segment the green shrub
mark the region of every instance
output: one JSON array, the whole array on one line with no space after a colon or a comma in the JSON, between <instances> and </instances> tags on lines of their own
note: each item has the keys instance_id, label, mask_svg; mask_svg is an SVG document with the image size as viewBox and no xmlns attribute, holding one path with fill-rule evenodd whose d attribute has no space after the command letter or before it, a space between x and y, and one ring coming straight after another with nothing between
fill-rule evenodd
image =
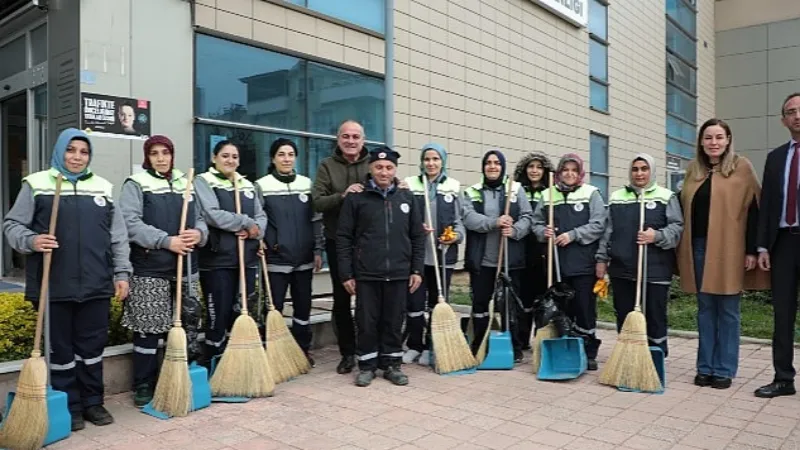
<instances>
[{"instance_id":1,"label":"green shrub","mask_svg":"<svg viewBox=\"0 0 800 450\"><path fill-rule=\"evenodd\" d=\"M36 312L29 301L25 301L23 293L0 293L0 361L10 361L28 358L32 349L36 323ZM124 344L131 342L131 332L120 324L123 309L122 302L115 298L111 302L108 346Z\"/></svg>"}]
</instances>

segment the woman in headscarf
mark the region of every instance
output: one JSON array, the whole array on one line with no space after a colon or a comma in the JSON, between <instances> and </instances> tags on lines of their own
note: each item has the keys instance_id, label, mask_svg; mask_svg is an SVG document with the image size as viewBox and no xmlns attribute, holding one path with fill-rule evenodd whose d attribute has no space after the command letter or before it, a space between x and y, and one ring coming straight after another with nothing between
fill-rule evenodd
<instances>
[{"instance_id":1,"label":"woman in headscarf","mask_svg":"<svg viewBox=\"0 0 800 450\"><path fill-rule=\"evenodd\" d=\"M40 300L44 253L52 253L47 312L50 316L50 371L52 388L67 393L73 431L84 429L86 419L99 426L113 423L113 417L104 407L103 352L108 339L110 300L115 294L120 301L127 298L131 271L127 233L122 213L113 203L111 183L93 173L89 167L94 152L91 143L84 131L70 128L61 132L54 147L50 169L34 173L25 178L14 205L5 217L3 227L8 244L17 251L27 255L25 298L37 304ZM50 235L48 229L58 174L64 177L55 232Z\"/></svg>"},{"instance_id":2,"label":"woman in headscarf","mask_svg":"<svg viewBox=\"0 0 800 450\"><path fill-rule=\"evenodd\" d=\"M410 189L423 205L425 184L422 177L427 178L432 228L424 227L427 233L435 233L436 247L431 246L430 237L425 239L425 254L424 285L408 296L406 329L408 334L408 348L403 357L403 363L411 363L416 360L422 365L430 365L430 322L426 329L425 315L426 309L431 310L435 307L439 293L436 278L436 271L439 271L444 291L449 292L450 281L458 255L458 244L464 240L465 232L461 217L460 183L446 174L447 153L444 147L436 143L430 143L423 146L420 156L420 175L409 177L405 179ZM446 241L442 239L443 232L449 226L456 236ZM443 246L449 246L443 259L442 254ZM438 266L434 265L434 251L438 260ZM442 274L442 267L446 268Z\"/></svg>"},{"instance_id":3,"label":"woman in headscarf","mask_svg":"<svg viewBox=\"0 0 800 450\"><path fill-rule=\"evenodd\" d=\"M724 389L730 387L738 369L741 317L739 312L742 289L766 289L769 285L768 275L756 267L756 235L760 186L754 170L749 160L733 153L731 128L724 121L710 118L699 128L696 157L687 169L681 196L685 227L678 249L678 265L682 291L697 294L698 303L698 347L696 385Z\"/></svg>"},{"instance_id":4,"label":"woman in headscarf","mask_svg":"<svg viewBox=\"0 0 800 450\"><path fill-rule=\"evenodd\" d=\"M503 237L508 237L508 253L509 273L516 292L520 289L519 285L525 266L525 245L523 240L530 230L531 222L531 208L522 186L506 175L506 158L499 150L489 150L482 159L482 181L467 188L464 193L463 215L462 219L467 232L467 243L465 259L465 267L469 272L472 297L472 314L475 338L472 343L473 353L477 353L490 321L488 307L495 288L495 279L501 241ZM522 343L517 330L511 330L515 362L522 362ZM512 183L509 215L503 214L508 187L507 183ZM509 306L509 310L512 314L517 309ZM512 324L517 322L509 318Z\"/></svg>"},{"instance_id":5,"label":"woman in headscarf","mask_svg":"<svg viewBox=\"0 0 800 450\"><path fill-rule=\"evenodd\" d=\"M530 234L525 239L526 266L522 277L520 295L524 308L519 327L519 338L525 350L530 347L529 339L533 321L533 314L532 310L534 298L546 292L547 286L547 280L545 260L546 246L539 242L534 234ZM520 160L515 168L514 179L522 185L533 211L541 201L543 191L548 187L548 176L552 176L553 169L549 157L541 152L531 152Z\"/></svg>"},{"instance_id":6,"label":"woman in headscarf","mask_svg":"<svg viewBox=\"0 0 800 450\"><path fill-rule=\"evenodd\" d=\"M192 196L188 204L185 231L179 232L185 190L192 182L184 173L174 167L174 145L167 136L155 135L146 140L143 146L144 158L142 165L144 171L128 177L122 187L119 204L127 226L133 272L130 282L130 297L124 304L122 324L133 332L133 373L134 406L141 408L152 400L158 374L157 352L159 341L165 338L173 323L173 304L176 291L177 261L179 255L184 256L203 245L208 236L208 229ZM198 262L196 257L191 260L191 267L184 263L181 314L182 327L186 330L188 361L195 361L202 355L197 337L201 310L198 294ZM190 271L194 282L189 286Z\"/></svg>"},{"instance_id":7,"label":"woman in headscarf","mask_svg":"<svg viewBox=\"0 0 800 450\"><path fill-rule=\"evenodd\" d=\"M568 283L576 292L575 299L567 304L567 315L572 321L573 333L583 338L588 362L587 370L597 370L596 358L601 341L596 337L596 296L593 291L595 280L595 256L606 225L607 212L599 189L584 182L585 173L583 160L577 154L569 153L561 157L556 171L554 192L545 190L534 214L534 224L533 231L542 243L553 236L559 258L562 281ZM547 206L552 194L554 205L554 229L547 224Z\"/></svg>"},{"instance_id":8,"label":"woman in headscarf","mask_svg":"<svg viewBox=\"0 0 800 450\"><path fill-rule=\"evenodd\" d=\"M229 333L240 307L240 302L248 300L248 294L254 292L256 271L258 267L259 240L263 239L267 224L267 218L258 199L253 183L237 172L240 161L239 148L230 141L224 140L217 143L213 150L212 167L194 180L195 193L204 219L209 227L208 243L201 249L199 262L201 287L206 301L205 346L204 364L208 364L211 359L224 351ZM238 240L244 240L245 277L247 293L240 293ZM236 213L234 180L237 184L242 212Z\"/></svg>"},{"instance_id":9,"label":"woman in headscarf","mask_svg":"<svg viewBox=\"0 0 800 450\"><path fill-rule=\"evenodd\" d=\"M609 199L609 215L605 231L596 256L596 278L604 278L608 271L614 294L613 298L618 333L627 315L633 310L635 303L639 245L644 245L647 253L647 263L644 269L646 276L646 296L641 299L647 324L647 334L650 345L659 346L667 357L667 303L675 262L675 250L683 229L683 218L677 195L670 190L658 185L654 158L648 154L640 153L631 161L629 185L613 192ZM640 217L640 201L643 197L645 204L644 231L639 231Z\"/></svg>"},{"instance_id":10,"label":"woman in headscarf","mask_svg":"<svg viewBox=\"0 0 800 450\"><path fill-rule=\"evenodd\" d=\"M292 307L292 334L313 368L315 362L309 352L312 340L310 320L312 293L313 271L318 272L322 265L321 253L324 245L321 214L313 212L311 200L312 180L296 173L295 164L298 154L297 146L292 140L280 138L271 143L270 152L271 163L268 168L268 174L255 182L260 201L269 220L264 239L268 264L269 278L273 303L279 311L283 311L287 290L291 285Z\"/></svg>"}]
</instances>

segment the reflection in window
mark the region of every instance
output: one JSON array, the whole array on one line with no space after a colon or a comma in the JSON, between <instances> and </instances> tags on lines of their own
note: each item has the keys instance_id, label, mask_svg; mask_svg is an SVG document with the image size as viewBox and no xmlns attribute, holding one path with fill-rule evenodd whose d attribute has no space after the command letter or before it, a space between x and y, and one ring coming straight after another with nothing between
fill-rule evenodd
<instances>
[{"instance_id":1,"label":"reflection in window","mask_svg":"<svg viewBox=\"0 0 800 450\"><path fill-rule=\"evenodd\" d=\"M667 54L667 80L690 92L696 92L696 70L688 65L678 58L670 54Z\"/></svg>"},{"instance_id":2,"label":"reflection in window","mask_svg":"<svg viewBox=\"0 0 800 450\"><path fill-rule=\"evenodd\" d=\"M31 39L31 55L32 57L31 66L35 66L47 61L47 53L48 49L47 40L47 24L44 24L31 31L30 37Z\"/></svg>"},{"instance_id":3,"label":"reflection in window","mask_svg":"<svg viewBox=\"0 0 800 450\"><path fill-rule=\"evenodd\" d=\"M329 0L285 0L290 3L310 9L334 18L360 26L383 34L385 30L385 0L339 0L335 1Z\"/></svg>"},{"instance_id":4,"label":"reflection in window","mask_svg":"<svg viewBox=\"0 0 800 450\"><path fill-rule=\"evenodd\" d=\"M590 101L590 107L603 111L609 111L608 60L608 26L607 13L608 7L605 0L592 0L589 5L589 22L588 27L590 32L589 49Z\"/></svg>"},{"instance_id":5,"label":"reflection in window","mask_svg":"<svg viewBox=\"0 0 800 450\"><path fill-rule=\"evenodd\" d=\"M604 200L608 200L609 188L609 176L608 172L609 148L609 141L608 137L594 133L590 133L590 180L591 184L599 189Z\"/></svg>"},{"instance_id":6,"label":"reflection in window","mask_svg":"<svg viewBox=\"0 0 800 450\"><path fill-rule=\"evenodd\" d=\"M668 16L674 20L684 29L692 35L696 34L696 24L695 11L692 5L691 7L686 0L666 0L666 8Z\"/></svg>"},{"instance_id":7,"label":"reflection in window","mask_svg":"<svg viewBox=\"0 0 800 450\"><path fill-rule=\"evenodd\" d=\"M590 40L590 75L600 80L607 81L608 77L608 72L607 68L608 60L608 48L600 42L594 40Z\"/></svg>"},{"instance_id":8,"label":"reflection in window","mask_svg":"<svg viewBox=\"0 0 800 450\"><path fill-rule=\"evenodd\" d=\"M0 47L0 61L3 61L0 65L0 80L15 74L26 70L26 38L24 35Z\"/></svg>"},{"instance_id":9,"label":"reflection in window","mask_svg":"<svg viewBox=\"0 0 800 450\"><path fill-rule=\"evenodd\" d=\"M668 84L667 87L667 112L675 115L693 124L696 123L697 104L696 99L673 86Z\"/></svg>"},{"instance_id":10,"label":"reflection in window","mask_svg":"<svg viewBox=\"0 0 800 450\"><path fill-rule=\"evenodd\" d=\"M608 39L607 32L607 6L597 0L592 0L589 7L589 22L588 26L589 32L604 40Z\"/></svg>"},{"instance_id":11,"label":"reflection in window","mask_svg":"<svg viewBox=\"0 0 800 450\"><path fill-rule=\"evenodd\" d=\"M198 34L196 45L196 69L195 114L200 117L274 127L283 129L334 135L338 124L347 119L356 119L364 125L366 136L371 140L381 141L385 140L384 119L384 83L381 79L217 38Z\"/></svg>"},{"instance_id":12,"label":"reflection in window","mask_svg":"<svg viewBox=\"0 0 800 450\"><path fill-rule=\"evenodd\" d=\"M608 94L608 86L599 82L590 79L590 107L603 111L608 111L609 107Z\"/></svg>"},{"instance_id":13,"label":"reflection in window","mask_svg":"<svg viewBox=\"0 0 800 450\"><path fill-rule=\"evenodd\" d=\"M667 48L668 48L686 60L692 63L696 63L697 55L696 42L682 31L677 28L670 20L667 20L666 29L666 36Z\"/></svg>"}]
</instances>

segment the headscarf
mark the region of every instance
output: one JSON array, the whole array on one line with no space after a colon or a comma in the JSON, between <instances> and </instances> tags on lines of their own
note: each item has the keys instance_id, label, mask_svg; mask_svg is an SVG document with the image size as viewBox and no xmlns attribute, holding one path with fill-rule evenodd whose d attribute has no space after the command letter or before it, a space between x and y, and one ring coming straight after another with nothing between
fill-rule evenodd
<instances>
[{"instance_id":1,"label":"headscarf","mask_svg":"<svg viewBox=\"0 0 800 450\"><path fill-rule=\"evenodd\" d=\"M634 163L639 160L646 162L649 167L650 171L650 179L648 183L644 188L645 192L656 184L657 177L656 176L656 169L655 162L654 158L650 155L646 153L638 153L635 157L631 162L630 168L632 169ZM633 183L633 177L629 170L629 189L633 190L633 191L638 193L642 188L635 187Z\"/></svg>"},{"instance_id":2,"label":"headscarf","mask_svg":"<svg viewBox=\"0 0 800 450\"><path fill-rule=\"evenodd\" d=\"M493 189L498 187L503 184L506 173L506 161L505 157L501 151L497 150L488 150L482 159L482 163L481 172L483 175L483 185ZM495 180L488 180L485 175L485 166L489 156L494 155L498 158L501 165L501 172L499 177Z\"/></svg>"},{"instance_id":3,"label":"headscarf","mask_svg":"<svg viewBox=\"0 0 800 450\"><path fill-rule=\"evenodd\" d=\"M556 186L560 192L572 192L578 189L583 184L585 176L584 162L580 156L574 153L568 153L563 155L559 161L555 177ZM578 168L578 179L574 186L569 186L562 182L561 173L565 165L570 162L573 162L577 164Z\"/></svg>"},{"instance_id":4,"label":"headscarf","mask_svg":"<svg viewBox=\"0 0 800 450\"><path fill-rule=\"evenodd\" d=\"M523 157L518 163L515 169L514 176L515 180L524 186L527 190L540 190L546 188L548 178L548 173L552 173L553 169L551 162L548 156L541 152L531 152ZM530 180L527 174L527 168L533 161L539 161L542 165L544 173L539 186L533 188Z\"/></svg>"},{"instance_id":5,"label":"headscarf","mask_svg":"<svg viewBox=\"0 0 800 450\"><path fill-rule=\"evenodd\" d=\"M446 179L446 172L447 154L446 150L442 145L435 143L428 143L422 147L420 155L420 169L421 177L427 177L427 174L424 163L425 153L429 150L435 151L439 156L441 160L441 168L439 173L434 180L428 182L429 197L434 199L437 194L437 188L439 183Z\"/></svg>"},{"instance_id":6,"label":"headscarf","mask_svg":"<svg viewBox=\"0 0 800 450\"><path fill-rule=\"evenodd\" d=\"M160 174L171 180L172 172L174 165L174 144L168 137L161 135L153 135L145 141L143 146L144 158L142 165L142 168L149 171L155 171L149 159L149 152L154 145L164 145L172 156L169 169L166 173Z\"/></svg>"},{"instance_id":7,"label":"headscarf","mask_svg":"<svg viewBox=\"0 0 800 450\"><path fill-rule=\"evenodd\" d=\"M90 173L89 166L91 162L93 151L91 142L85 132L75 128L68 128L61 132L54 146L54 150L51 159L51 166L60 172L64 178L74 184L82 177ZM65 154L70 142L74 140L82 140L88 144L89 154L89 162L82 172L78 173L71 172L66 168L65 161Z\"/></svg>"}]
</instances>

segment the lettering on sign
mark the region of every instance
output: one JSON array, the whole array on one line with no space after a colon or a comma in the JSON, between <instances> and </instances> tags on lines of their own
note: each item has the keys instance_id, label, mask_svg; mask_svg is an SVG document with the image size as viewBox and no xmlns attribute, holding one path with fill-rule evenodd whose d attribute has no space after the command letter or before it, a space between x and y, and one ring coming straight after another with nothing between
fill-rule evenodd
<instances>
[{"instance_id":1,"label":"lettering on sign","mask_svg":"<svg viewBox=\"0 0 800 450\"><path fill-rule=\"evenodd\" d=\"M574 25L581 27L586 27L588 23L588 0L530 0L534 3L539 5Z\"/></svg>"}]
</instances>

